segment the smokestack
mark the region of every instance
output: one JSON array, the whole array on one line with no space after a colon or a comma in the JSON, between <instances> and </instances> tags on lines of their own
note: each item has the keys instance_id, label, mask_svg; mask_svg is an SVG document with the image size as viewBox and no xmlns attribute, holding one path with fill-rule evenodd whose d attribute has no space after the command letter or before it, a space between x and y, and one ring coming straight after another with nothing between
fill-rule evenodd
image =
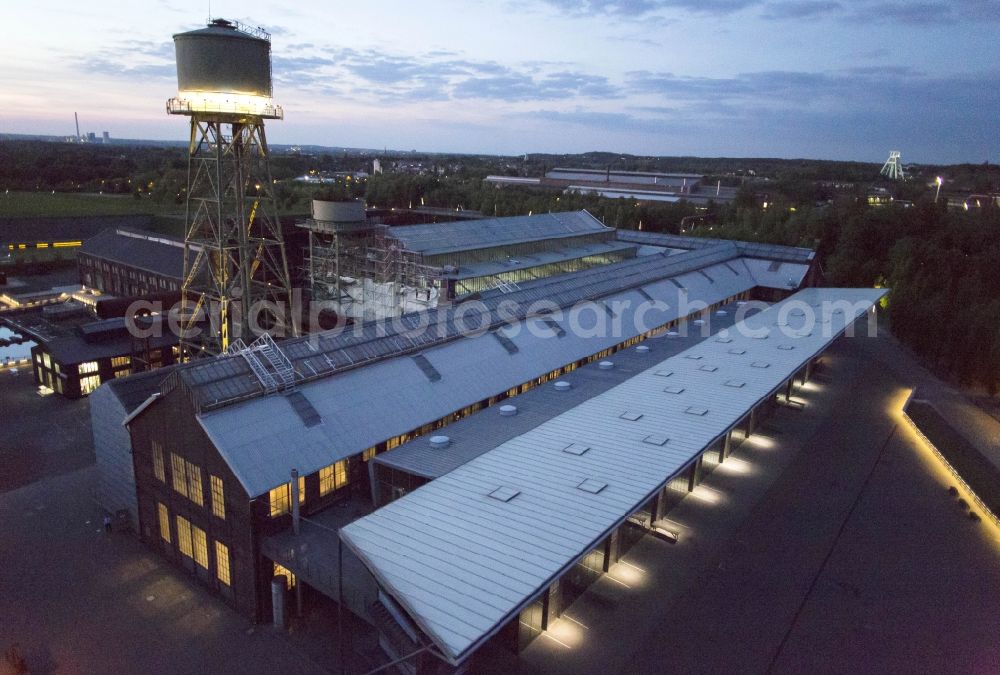
<instances>
[{"instance_id":1,"label":"smokestack","mask_svg":"<svg viewBox=\"0 0 1000 675\"><path fill-rule=\"evenodd\" d=\"M81 140L80 130L79 126L78 113L75 112L74 114L76 130L76 136L78 141Z\"/></svg>"}]
</instances>

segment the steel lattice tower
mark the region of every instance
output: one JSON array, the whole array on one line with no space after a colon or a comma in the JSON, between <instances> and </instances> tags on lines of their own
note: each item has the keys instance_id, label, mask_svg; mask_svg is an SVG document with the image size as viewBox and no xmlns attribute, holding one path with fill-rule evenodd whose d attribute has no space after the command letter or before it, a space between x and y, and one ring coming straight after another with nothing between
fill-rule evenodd
<instances>
[{"instance_id":1,"label":"steel lattice tower","mask_svg":"<svg viewBox=\"0 0 1000 675\"><path fill-rule=\"evenodd\" d=\"M273 190L264 119L283 119L283 111L270 100L270 38L264 32L217 20L205 29L175 36L180 94L166 104L169 114L190 116L184 270L181 294L180 343L188 358L222 353L236 340L252 341L254 327L294 334L295 325L290 320L291 293L289 271Z\"/></svg>"},{"instance_id":2,"label":"steel lattice tower","mask_svg":"<svg viewBox=\"0 0 1000 675\"><path fill-rule=\"evenodd\" d=\"M898 151L891 151L889 157L881 169L880 174L887 177L892 180L905 180L905 174L903 166L901 162L901 153Z\"/></svg>"}]
</instances>

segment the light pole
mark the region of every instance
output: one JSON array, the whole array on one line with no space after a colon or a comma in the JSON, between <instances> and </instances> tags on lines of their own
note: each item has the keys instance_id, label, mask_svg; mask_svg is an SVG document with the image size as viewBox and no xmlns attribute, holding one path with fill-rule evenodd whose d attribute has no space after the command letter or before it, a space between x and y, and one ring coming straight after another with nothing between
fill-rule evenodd
<instances>
[{"instance_id":1,"label":"light pole","mask_svg":"<svg viewBox=\"0 0 1000 675\"><path fill-rule=\"evenodd\" d=\"M941 187L943 182L943 178L939 175L936 179L936 183L937 187L936 190L935 203L938 203Z\"/></svg>"}]
</instances>

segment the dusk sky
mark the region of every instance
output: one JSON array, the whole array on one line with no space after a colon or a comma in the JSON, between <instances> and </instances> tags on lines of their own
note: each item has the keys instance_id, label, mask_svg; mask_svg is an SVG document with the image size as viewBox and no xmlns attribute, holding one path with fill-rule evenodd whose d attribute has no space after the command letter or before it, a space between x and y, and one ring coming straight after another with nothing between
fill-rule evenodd
<instances>
[{"instance_id":1,"label":"dusk sky","mask_svg":"<svg viewBox=\"0 0 1000 675\"><path fill-rule=\"evenodd\" d=\"M1000 0L528 0L404 2L395 1L262 3L213 0L211 14L265 27L272 32L276 101L285 107L285 121L268 123L271 142L439 151L498 153L612 151L648 155L799 157L883 161L891 148L902 150L904 162L996 162L1000 156ZM186 119L166 116L163 104L176 90L171 34L201 27L209 12L208 2L81 2L40 0L5 4L0 69L0 132L72 135L74 111L79 111L82 131L108 131L117 138L184 139Z\"/></svg>"}]
</instances>

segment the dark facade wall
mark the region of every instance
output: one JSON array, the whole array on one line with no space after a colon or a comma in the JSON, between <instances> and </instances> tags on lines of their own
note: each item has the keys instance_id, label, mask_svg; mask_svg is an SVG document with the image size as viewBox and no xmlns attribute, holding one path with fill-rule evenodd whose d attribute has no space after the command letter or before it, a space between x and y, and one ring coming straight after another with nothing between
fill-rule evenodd
<instances>
[{"instance_id":1,"label":"dark facade wall","mask_svg":"<svg viewBox=\"0 0 1000 675\"><path fill-rule=\"evenodd\" d=\"M242 614L254 621L262 620L258 589L258 554L253 532L254 518L249 497L196 421L191 407L182 389L176 388L137 417L130 426L139 513L139 532L143 541L226 599ZM175 519L178 514L205 531L208 539L209 569L205 570L179 552ZM202 507L172 488L171 452L202 468ZM229 548L231 584L228 588L216 579L215 541L219 540ZM217 476L223 481L226 519L220 519L212 513L210 474ZM156 502L164 503L170 511L171 541L168 545L160 536ZM161 483L154 475L152 440L157 440L163 447L166 480Z\"/></svg>"},{"instance_id":2,"label":"dark facade wall","mask_svg":"<svg viewBox=\"0 0 1000 675\"><path fill-rule=\"evenodd\" d=\"M81 385L81 377L98 376L100 385L115 379L116 373L129 375L132 371L132 364L115 366L112 359L118 357L107 357L94 359L98 367L98 371L80 374L80 364L58 362L48 352L45 345L37 345L31 349L32 371L36 385L46 385L67 398L76 399L84 395ZM176 363L176 358L172 348L167 346L152 351L150 358L152 369ZM130 361L135 361L137 357L126 350L117 356L130 357Z\"/></svg>"},{"instance_id":3,"label":"dark facade wall","mask_svg":"<svg viewBox=\"0 0 1000 675\"><path fill-rule=\"evenodd\" d=\"M81 284L113 295L132 296L148 295L180 290L180 279L154 273L119 262L96 257L83 252L77 252L77 264Z\"/></svg>"}]
</instances>

